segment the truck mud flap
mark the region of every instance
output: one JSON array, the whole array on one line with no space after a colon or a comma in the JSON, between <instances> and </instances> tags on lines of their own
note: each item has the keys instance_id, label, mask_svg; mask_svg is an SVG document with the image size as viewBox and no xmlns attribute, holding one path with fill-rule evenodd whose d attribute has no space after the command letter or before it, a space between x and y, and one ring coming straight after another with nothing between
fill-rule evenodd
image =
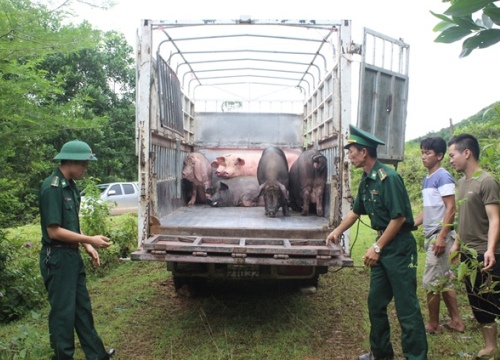
<instances>
[{"instance_id":1,"label":"truck mud flap","mask_svg":"<svg viewBox=\"0 0 500 360\"><path fill-rule=\"evenodd\" d=\"M211 263L238 264L294 265L299 266L353 266L353 260L343 254L342 248L334 244L325 245L325 239L288 239L213 237L162 235L157 235L148 239L141 249L131 254L132 260L156 260L176 262Z\"/></svg>"}]
</instances>

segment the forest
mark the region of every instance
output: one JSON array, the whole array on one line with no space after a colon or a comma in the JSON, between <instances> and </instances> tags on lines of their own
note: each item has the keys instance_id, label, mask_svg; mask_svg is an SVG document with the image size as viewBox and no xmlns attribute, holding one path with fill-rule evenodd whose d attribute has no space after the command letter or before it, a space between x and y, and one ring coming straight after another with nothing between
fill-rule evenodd
<instances>
[{"instance_id":1,"label":"forest","mask_svg":"<svg viewBox=\"0 0 500 360\"><path fill-rule=\"evenodd\" d=\"M65 142L75 139L81 139L92 145L93 151L98 154L99 160L91 165L89 173L101 182L137 179L137 163L133 143L135 135L135 62L132 49L122 34L113 31L105 32L95 29L88 23L73 24L70 3L66 2L54 10L31 0L0 0L0 102L2 110L0 117L0 216L0 229L33 221L38 211L37 195L42 180L50 174L57 164L52 159Z\"/></svg>"}]
</instances>

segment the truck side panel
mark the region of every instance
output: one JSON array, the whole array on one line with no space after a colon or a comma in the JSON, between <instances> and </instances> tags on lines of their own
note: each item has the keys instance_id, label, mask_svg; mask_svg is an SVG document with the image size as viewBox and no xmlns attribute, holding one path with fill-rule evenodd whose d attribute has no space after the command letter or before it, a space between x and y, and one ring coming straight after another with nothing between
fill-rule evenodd
<instances>
[{"instance_id":1,"label":"truck side panel","mask_svg":"<svg viewBox=\"0 0 500 360\"><path fill-rule=\"evenodd\" d=\"M203 112L196 113L195 137L195 145L200 148L254 148L263 149L271 145L280 147L301 149L303 145L302 134L302 116L297 114L271 113L249 113L211 112L207 113Z\"/></svg>"}]
</instances>

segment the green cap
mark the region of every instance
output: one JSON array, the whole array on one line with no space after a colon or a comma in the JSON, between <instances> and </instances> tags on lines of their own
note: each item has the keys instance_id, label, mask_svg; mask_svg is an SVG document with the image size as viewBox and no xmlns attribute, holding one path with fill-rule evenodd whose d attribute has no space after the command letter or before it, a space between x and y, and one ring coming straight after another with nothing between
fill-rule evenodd
<instances>
[{"instance_id":1,"label":"green cap","mask_svg":"<svg viewBox=\"0 0 500 360\"><path fill-rule=\"evenodd\" d=\"M97 160L90 147L87 143L79 140L75 140L65 143L62 147L60 153L55 156L53 160L79 160L83 161L90 160Z\"/></svg>"},{"instance_id":2,"label":"green cap","mask_svg":"<svg viewBox=\"0 0 500 360\"><path fill-rule=\"evenodd\" d=\"M373 135L352 125L349 125L350 129L350 135L348 141L347 139L348 144L344 146L344 149L347 149L350 145L357 144L368 147L376 149L378 145L385 145L385 142L377 138Z\"/></svg>"}]
</instances>

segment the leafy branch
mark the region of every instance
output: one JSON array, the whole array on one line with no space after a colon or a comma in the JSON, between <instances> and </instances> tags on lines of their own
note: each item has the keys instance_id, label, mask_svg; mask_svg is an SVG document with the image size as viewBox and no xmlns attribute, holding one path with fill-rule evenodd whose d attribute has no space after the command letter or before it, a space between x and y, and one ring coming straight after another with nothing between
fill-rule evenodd
<instances>
[{"instance_id":1,"label":"leafy branch","mask_svg":"<svg viewBox=\"0 0 500 360\"><path fill-rule=\"evenodd\" d=\"M432 30L440 33L434 42L451 43L464 39L462 43L462 50L459 57L467 57L473 50L478 49L486 48L500 42L500 9L494 4L500 2L497 0L444 0L452 4L442 15L431 11L434 16L441 20ZM474 20L473 15L480 16Z\"/></svg>"}]
</instances>

